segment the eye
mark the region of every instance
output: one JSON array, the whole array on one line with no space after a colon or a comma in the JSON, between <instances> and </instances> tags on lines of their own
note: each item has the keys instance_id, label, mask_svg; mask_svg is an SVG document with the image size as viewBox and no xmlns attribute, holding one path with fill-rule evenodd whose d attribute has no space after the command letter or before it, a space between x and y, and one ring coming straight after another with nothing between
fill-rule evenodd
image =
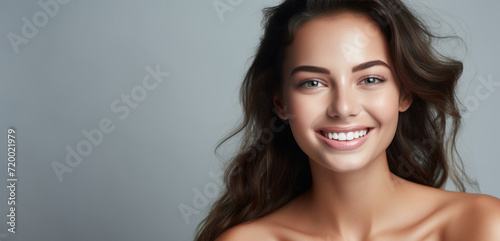
<instances>
[{"instance_id":1,"label":"eye","mask_svg":"<svg viewBox=\"0 0 500 241\"><path fill-rule=\"evenodd\" d=\"M309 88L314 88L322 86L323 86L325 85L320 82L321 81L315 80L307 80L309 81L305 81L300 84L299 83L299 87L303 87L302 86Z\"/></svg>"},{"instance_id":2,"label":"eye","mask_svg":"<svg viewBox=\"0 0 500 241\"><path fill-rule=\"evenodd\" d=\"M369 77L364 79L359 83L363 84L368 85L373 85L381 83L387 81L383 78L379 77Z\"/></svg>"}]
</instances>

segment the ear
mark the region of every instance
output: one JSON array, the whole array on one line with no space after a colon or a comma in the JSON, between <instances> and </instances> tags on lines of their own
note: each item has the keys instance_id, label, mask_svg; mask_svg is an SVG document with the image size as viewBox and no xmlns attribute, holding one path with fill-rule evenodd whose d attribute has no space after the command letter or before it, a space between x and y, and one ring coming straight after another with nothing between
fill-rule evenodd
<instances>
[{"instance_id":1,"label":"ear","mask_svg":"<svg viewBox=\"0 0 500 241\"><path fill-rule=\"evenodd\" d=\"M401 94L399 102L399 111L401 112L405 112L411 105L413 100L413 96L411 93L401 92Z\"/></svg>"},{"instance_id":2,"label":"ear","mask_svg":"<svg viewBox=\"0 0 500 241\"><path fill-rule=\"evenodd\" d=\"M285 113L287 113L286 108L283 101L282 95L278 92L277 91L274 95L273 100L273 104L276 111L276 113L282 120L286 120L288 119L288 115Z\"/></svg>"}]
</instances>

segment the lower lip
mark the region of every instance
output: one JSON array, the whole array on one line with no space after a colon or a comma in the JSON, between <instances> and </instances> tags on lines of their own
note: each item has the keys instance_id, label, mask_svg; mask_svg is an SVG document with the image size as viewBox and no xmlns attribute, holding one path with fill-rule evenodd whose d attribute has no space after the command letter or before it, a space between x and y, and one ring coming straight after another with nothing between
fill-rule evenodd
<instances>
[{"instance_id":1,"label":"lower lip","mask_svg":"<svg viewBox=\"0 0 500 241\"><path fill-rule=\"evenodd\" d=\"M336 140L327 138L320 133L319 132L315 132L315 134L331 148L337 150L353 150L358 148L365 143L371 131L371 129L369 129L367 134L365 136L361 137L348 141L347 140L343 141Z\"/></svg>"}]
</instances>

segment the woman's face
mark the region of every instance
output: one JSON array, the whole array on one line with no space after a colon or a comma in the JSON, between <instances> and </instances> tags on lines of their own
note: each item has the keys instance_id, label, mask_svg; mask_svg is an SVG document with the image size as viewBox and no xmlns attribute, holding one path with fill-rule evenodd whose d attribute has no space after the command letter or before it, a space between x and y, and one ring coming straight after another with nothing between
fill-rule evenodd
<instances>
[{"instance_id":1,"label":"woman's face","mask_svg":"<svg viewBox=\"0 0 500 241\"><path fill-rule=\"evenodd\" d=\"M276 96L274 102L281 118L288 119L296 142L311 160L335 172L348 172L363 168L371 164L386 161L385 151L395 135L399 112L407 109L411 103L401 97L397 80L393 78L386 42L377 25L364 15L351 13L342 13L331 16L317 18L306 23L296 33L293 43L287 48L283 65L283 86L282 98Z\"/></svg>"}]
</instances>

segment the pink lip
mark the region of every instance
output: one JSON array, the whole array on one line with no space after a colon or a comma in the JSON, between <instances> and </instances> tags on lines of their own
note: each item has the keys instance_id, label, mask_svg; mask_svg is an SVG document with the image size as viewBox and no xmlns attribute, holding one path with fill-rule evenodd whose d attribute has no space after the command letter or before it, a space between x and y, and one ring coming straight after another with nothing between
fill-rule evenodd
<instances>
[{"instance_id":1,"label":"pink lip","mask_svg":"<svg viewBox=\"0 0 500 241\"><path fill-rule=\"evenodd\" d=\"M363 126L359 125L359 126L340 127L328 127L322 128L317 130L317 132L331 132L329 133L338 132L347 132L359 130L372 129L372 128L367 126Z\"/></svg>"},{"instance_id":2,"label":"pink lip","mask_svg":"<svg viewBox=\"0 0 500 241\"><path fill-rule=\"evenodd\" d=\"M358 148L364 144L371 132L373 128L362 126L355 126L349 127L344 128L340 127L324 128L316 131L315 134L327 145L331 148L337 150L353 150ZM368 133L364 136L348 141L340 141L328 138L323 135L324 132L346 132L359 130L363 130L368 128Z\"/></svg>"}]
</instances>

